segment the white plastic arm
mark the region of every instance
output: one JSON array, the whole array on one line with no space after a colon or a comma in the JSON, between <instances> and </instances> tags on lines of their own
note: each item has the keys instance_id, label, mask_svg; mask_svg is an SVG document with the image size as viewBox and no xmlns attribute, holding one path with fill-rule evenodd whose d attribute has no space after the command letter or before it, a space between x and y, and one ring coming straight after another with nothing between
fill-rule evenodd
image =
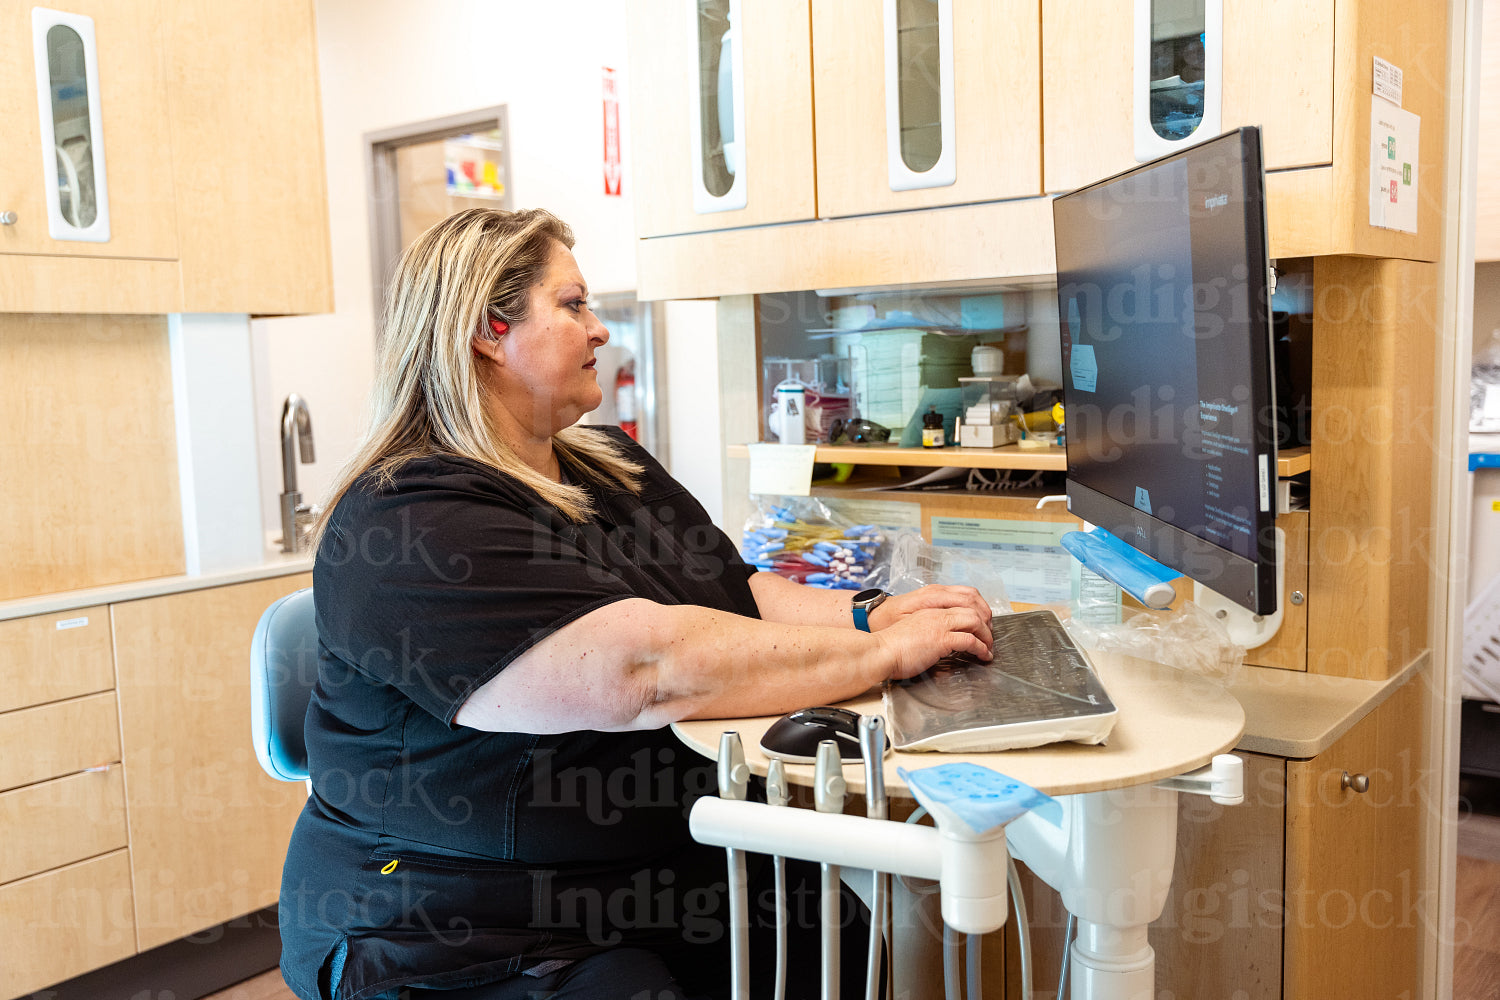
<instances>
[{"instance_id":1,"label":"white plastic arm","mask_svg":"<svg viewBox=\"0 0 1500 1000\"><path fill-rule=\"evenodd\" d=\"M1222 805L1238 805L1244 802L1243 771L1243 760L1232 754L1215 755L1210 765L1188 773L1156 782L1156 787L1169 790L1210 796L1211 800Z\"/></svg>"}]
</instances>

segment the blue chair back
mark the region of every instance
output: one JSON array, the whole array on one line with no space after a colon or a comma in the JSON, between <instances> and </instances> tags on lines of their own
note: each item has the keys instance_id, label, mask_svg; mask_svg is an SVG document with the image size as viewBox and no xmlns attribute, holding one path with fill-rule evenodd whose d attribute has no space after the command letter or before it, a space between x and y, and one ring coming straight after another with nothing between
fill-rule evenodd
<instances>
[{"instance_id":1,"label":"blue chair back","mask_svg":"<svg viewBox=\"0 0 1500 1000\"><path fill-rule=\"evenodd\" d=\"M309 776L303 723L318 674L318 645L312 588L305 588L277 600L263 612L252 639L251 675L252 736L256 756L263 769L274 778L285 781L302 781Z\"/></svg>"}]
</instances>

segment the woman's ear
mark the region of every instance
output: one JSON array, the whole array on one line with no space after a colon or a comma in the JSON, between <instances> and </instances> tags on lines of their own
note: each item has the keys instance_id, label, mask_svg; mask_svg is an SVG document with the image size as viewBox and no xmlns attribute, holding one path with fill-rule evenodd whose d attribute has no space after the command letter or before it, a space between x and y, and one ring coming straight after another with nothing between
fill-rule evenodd
<instances>
[{"instance_id":1,"label":"woman's ear","mask_svg":"<svg viewBox=\"0 0 1500 1000\"><path fill-rule=\"evenodd\" d=\"M474 337L472 342L474 352L499 363L501 357L500 344L500 339L508 330L508 324L500 320L487 318L488 329L481 327Z\"/></svg>"}]
</instances>

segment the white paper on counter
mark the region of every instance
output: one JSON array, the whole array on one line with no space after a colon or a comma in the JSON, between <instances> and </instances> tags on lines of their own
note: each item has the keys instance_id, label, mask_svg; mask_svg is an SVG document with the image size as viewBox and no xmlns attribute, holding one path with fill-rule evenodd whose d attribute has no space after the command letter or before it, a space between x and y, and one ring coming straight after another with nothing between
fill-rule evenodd
<instances>
[{"instance_id":1,"label":"white paper on counter","mask_svg":"<svg viewBox=\"0 0 1500 1000\"><path fill-rule=\"evenodd\" d=\"M768 443L752 443L748 445L750 467L749 478L749 491L754 494L793 496L809 496L810 492L816 445L788 445Z\"/></svg>"},{"instance_id":2,"label":"white paper on counter","mask_svg":"<svg viewBox=\"0 0 1500 1000\"><path fill-rule=\"evenodd\" d=\"M1420 117L1379 96L1371 96L1370 225L1416 234L1417 230L1418 206L1418 157L1420 130Z\"/></svg>"}]
</instances>

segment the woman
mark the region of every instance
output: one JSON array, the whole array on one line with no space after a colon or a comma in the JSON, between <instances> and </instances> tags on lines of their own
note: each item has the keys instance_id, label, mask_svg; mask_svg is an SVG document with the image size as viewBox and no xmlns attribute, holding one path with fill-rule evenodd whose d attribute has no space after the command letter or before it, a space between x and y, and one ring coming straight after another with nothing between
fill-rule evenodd
<instances>
[{"instance_id":1,"label":"woman","mask_svg":"<svg viewBox=\"0 0 1500 1000\"><path fill-rule=\"evenodd\" d=\"M988 607L973 589L934 587L885 601L870 614L870 633L854 630L848 593L814 590L748 568L702 509L646 452L617 432L573 426L602 400L594 360L609 334L590 309L567 226L546 212L466 211L425 232L403 255L388 297L370 430L326 504L314 573L321 665L306 728L313 791L293 835L281 895L284 977L306 999L397 996L525 997L534 991L594 997L663 997L724 988L714 882L723 882L722 853L697 847L687 835L686 807L713 787L709 768L679 748L664 726L681 719L764 715L849 698L890 677L910 677L955 650L989 657Z\"/></svg>"}]
</instances>

